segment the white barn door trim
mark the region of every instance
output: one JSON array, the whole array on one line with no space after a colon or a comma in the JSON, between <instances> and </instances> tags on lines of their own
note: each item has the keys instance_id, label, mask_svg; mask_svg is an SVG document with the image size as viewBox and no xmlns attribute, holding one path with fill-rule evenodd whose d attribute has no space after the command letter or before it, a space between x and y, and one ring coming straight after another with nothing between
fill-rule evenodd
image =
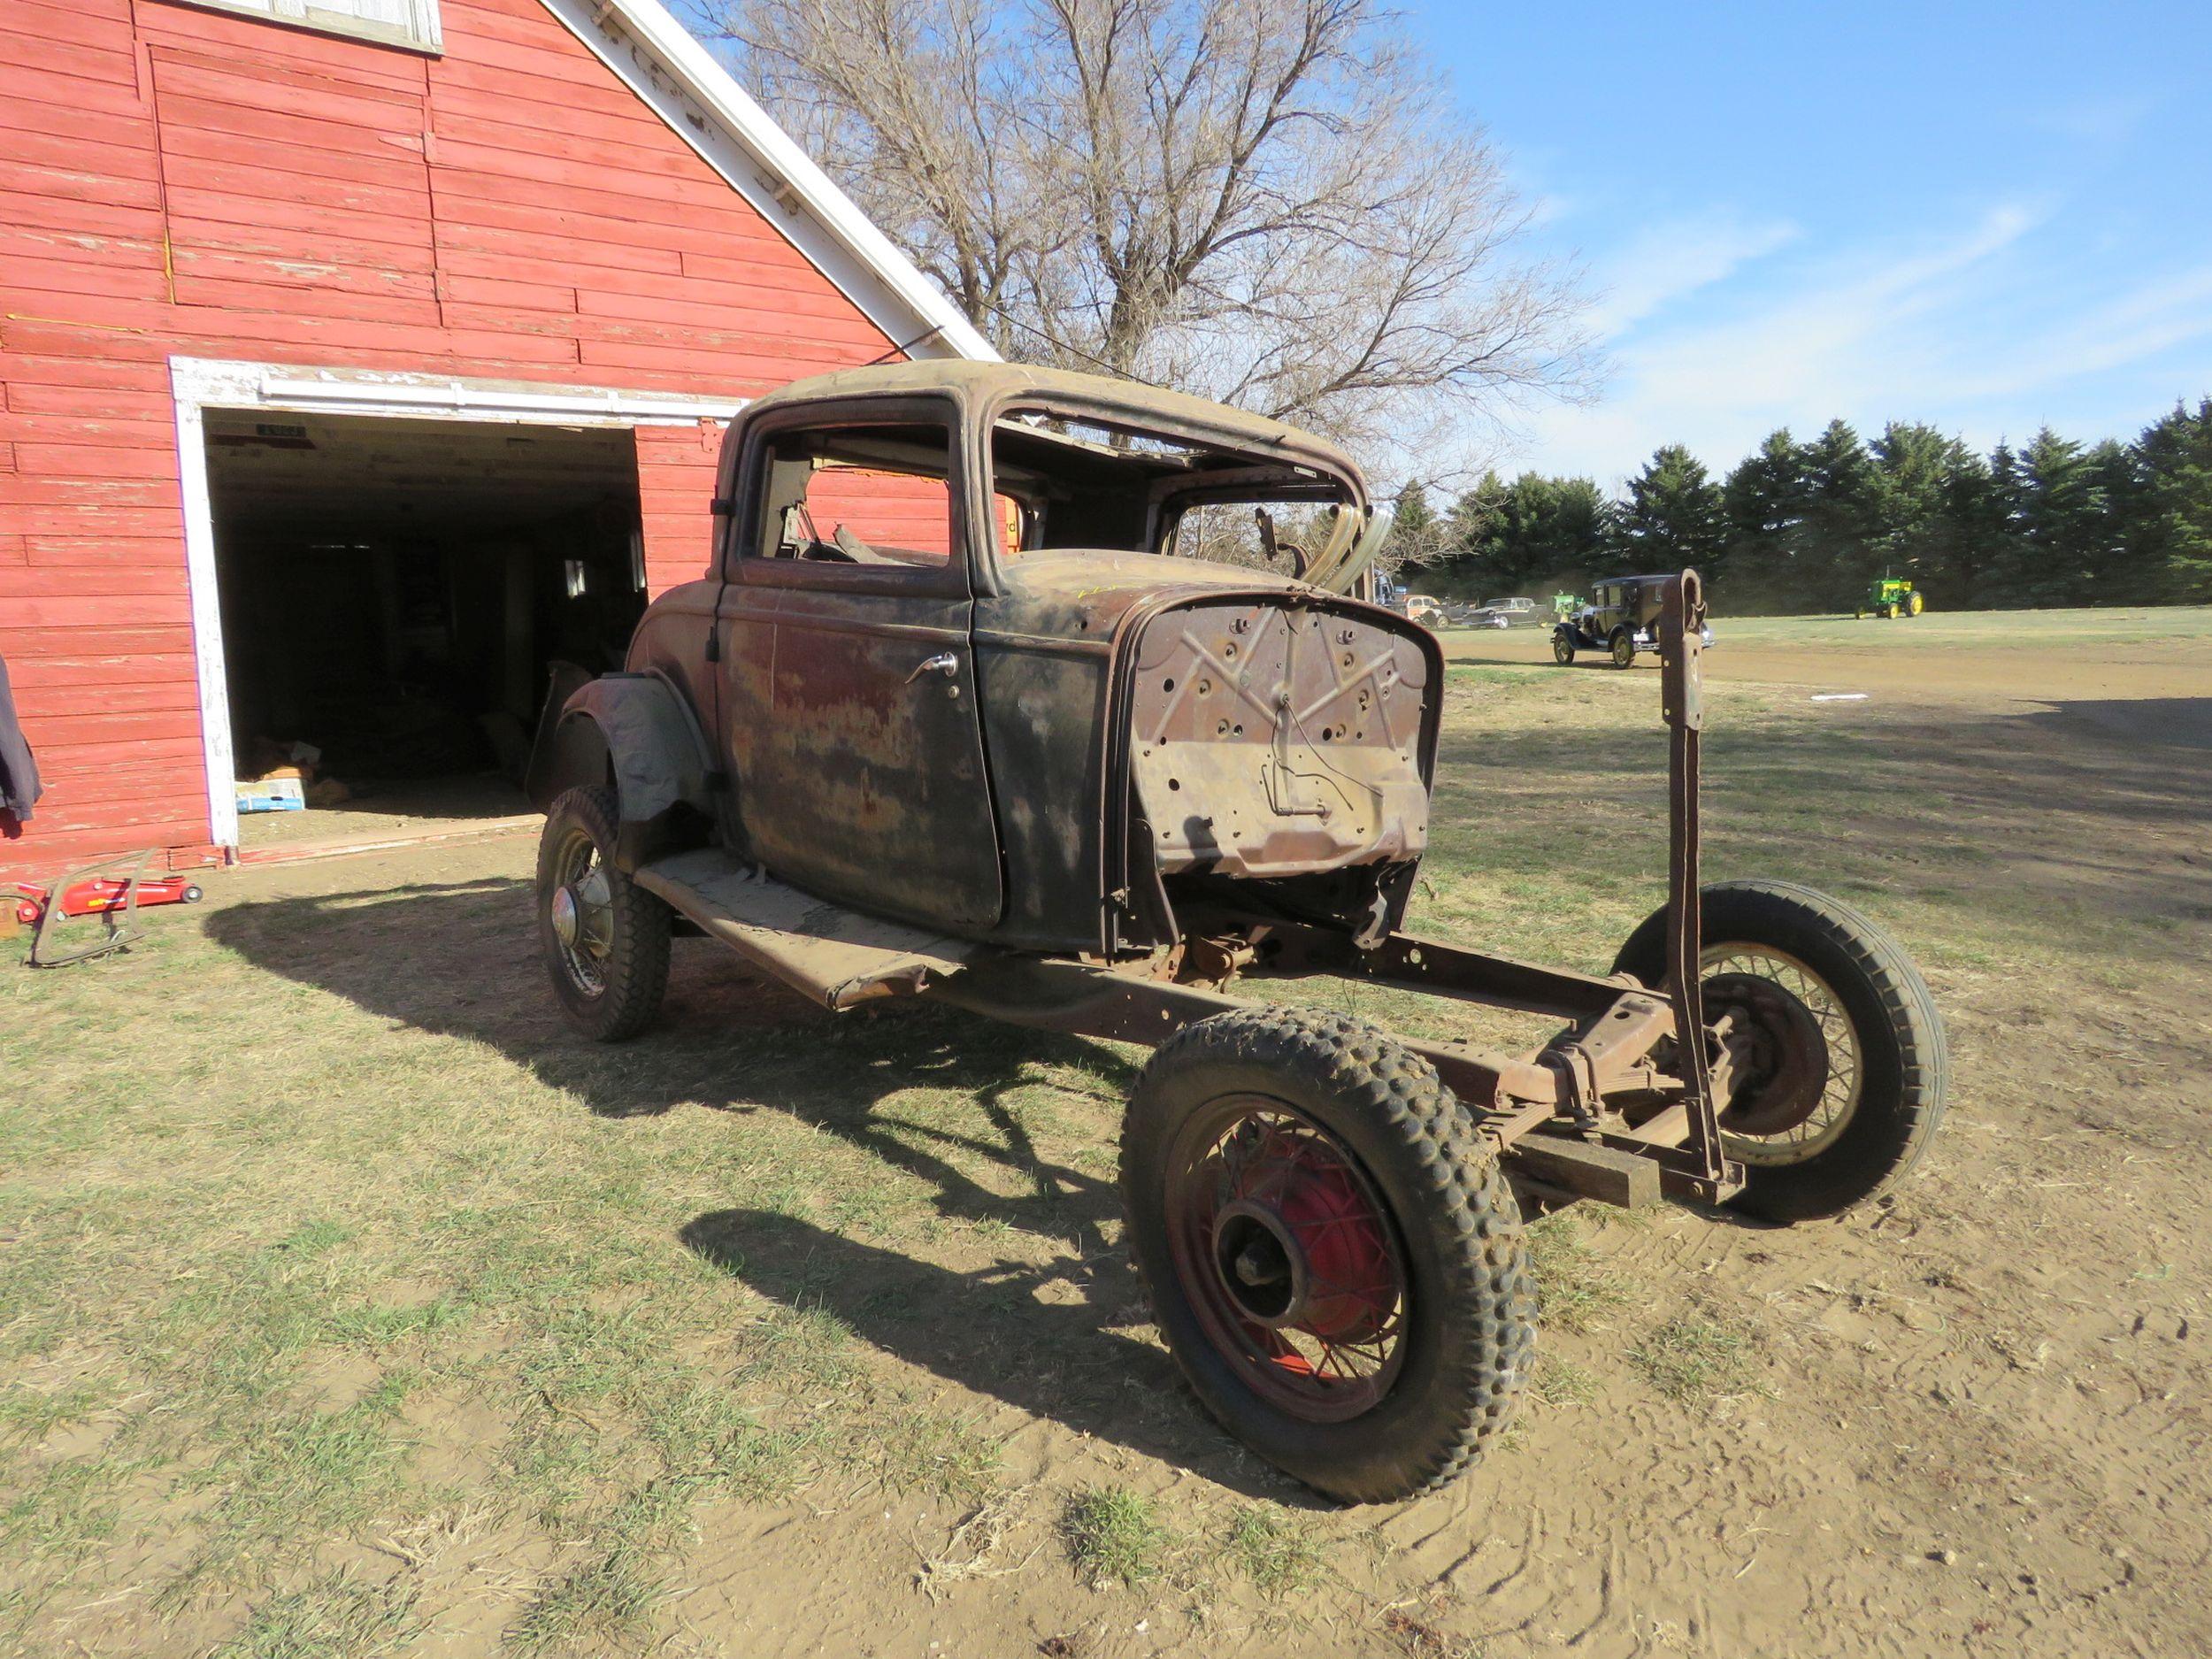
<instances>
[{"instance_id":1,"label":"white barn door trim","mask_svg":"<svg viewBox=\"0 0 2212 1659\"><path fill-rule=\"evenodd\" d=\"M235 781L219 594L214 519L210 490L204 417L209 409L450 419L464 422L616 426L687 426L703 419L728 421L744 406L741 399L360 370L175 357L169 358L174 401L188 583L211 844L232 850L238 845Z\"/></svg>"}]
</instances>

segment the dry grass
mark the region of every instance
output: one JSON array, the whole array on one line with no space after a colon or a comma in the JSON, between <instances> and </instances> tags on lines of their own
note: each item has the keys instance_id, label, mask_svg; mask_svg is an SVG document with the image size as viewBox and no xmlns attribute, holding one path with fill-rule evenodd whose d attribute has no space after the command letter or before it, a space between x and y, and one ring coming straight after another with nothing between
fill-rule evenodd
<instances>
[{"instance_id":1,"label":"dry grass","mask_svg":"<svg viewBox=\"0 0 2212 1659\"><path fill-rule=\"evenodd\" d=\"M833 1020L744 978L702 943L682 946L666 1029L617 1051L565 1035L534 961L519 849L489 848L372 888L356 864L216 882L210 907L151 916L149 941L125 957L54 975L0 974L0 1064L26 1087L0 1116L0 1646L59 1652L56 1620L102 1607L111 1650L369 1655L402 1644L440 1605L489 1597L517 1650L634 1652L661 1638L709 1506L911 1506L943 1540L955 1517L989 1514L934 1571L1032 1560L1060 1503L1075 1570L1101 1582L1238 1585L1292 1602L1320 1585L1330 1530L1255 1497L1244 1461L1177 1391L1118 1256L1112 1145L1132 1051L1025 1033L929 1006ZM1987 842L2039 822L1997 769L2029 729L1996 719L1866 732L1739 687L1712 687L1709 876L1783 871L1876 909L1925 960L1959 974L2046 971L2124 984L2170 971L2191 947L2162 891L2073 891L2031 862L1992 866ZM1423 928L1590 969L1659 897L1663 757L1648 678L1455 672L1452 676L1432 854L1414 919ZM1532 1233L1547 1333L1536 1399L1567 1409L1621 1386L1696 1402L1752 1386L1760 1336L1750 1314L1618 1277L1610 1240L1571 1215ZM1042 1417L1094 1445L1139 1447L1202 1477L1156 1499L1108 1481L1007 1512L1009 1432ZM2122 775L2122 757L2046 745L2038 766L2093 815L2156 805L2157 779ZM1419 1027L1440 1016L1369 989L1328 986L1309 995ZM458 1515L511 1540L496 1564L431 1546Z\"/></svg>"}]
</instances>

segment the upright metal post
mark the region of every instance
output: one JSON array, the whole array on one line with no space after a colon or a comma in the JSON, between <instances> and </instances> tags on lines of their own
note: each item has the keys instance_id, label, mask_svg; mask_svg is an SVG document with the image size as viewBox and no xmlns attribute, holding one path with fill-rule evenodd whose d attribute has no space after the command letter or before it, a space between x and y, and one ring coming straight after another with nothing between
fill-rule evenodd
<instances>
[{"instance_id":1,"label":"upright metal post","mask_svg":"<svg viewBox=\"0 0 2212 1659\"><path fill-rule=\"evenodd\" d=\"M1701 580L1694 570L1686 570L1666 586L1660 624L1663 718L1670 729L1670 876L1667 931L1669 990L1674 1011L1689 1125L1688 1149L1698 1158L1703 1178L1717 1184L1724 1173L1706 1048L1701 978L1700 773L1701 725L1701 649L1705 611Z\"/></svg>"}]
</instances>

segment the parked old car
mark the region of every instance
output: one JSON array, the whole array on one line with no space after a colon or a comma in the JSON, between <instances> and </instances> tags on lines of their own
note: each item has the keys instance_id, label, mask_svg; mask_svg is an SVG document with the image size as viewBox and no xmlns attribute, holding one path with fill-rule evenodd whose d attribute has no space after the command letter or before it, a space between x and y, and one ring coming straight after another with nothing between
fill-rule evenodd
<instances>
[{"instance_id":1,"label":"parked old car","mask_svg":"<svg viewBox=\"0 0 2212 1659\"><path fill-rule=\"evenodd\" d=\"M1468 626L1502 627L1531 625L1540 620L1536 602L1528 596L1486 599L1469 614Z\"/></svg>"},{"instance_id":2,"label":"parked old car","mask_svg":"<svg viewBox=\"0 0 2212 1659\"><path fill-rule=\"evenodd\" d=\"M1594 584L1591 600L1555 623L1552 641L1555 661L1571 666L1579 650L1604 650L1615 668L1632 668L1639 653L1656 652L1660 647L1657 626L1671 576L1646 575L1608 579ZM1715 639L1709 626L1701 624L1702 645L1710 646Z\"/></svg>"},{"instance_id":3,"label":"parked old car","mask_svg":"<svg viewBox=\"0 0 2212 1659\"><path fill-rule=\"evenodd\" d=\"M999 364L874 366L801 383L749 406L722 447L711 567L651 603L620 672L560 685L541 723L529 781L547 811L536 882L540 941L555 994L579 1030L611 1041L645 1031L661 1002L676 926L710 937L829 1010L922 995L1009 1021L1153 1046L1120 1134L1125 1240L1170 1350L1201 1402L1259 1455L1340 1500L1393 1499L1452 1478L1506 1426L1530 1371L1533 1314L1521 1202L1730 1203L1776 1222L1836 1215L1886 1190L1916 1161L1939 1117L1947 1072L1941 1028L1925 987L1896 943L1847 906L1786 883L1696 884L1700 584L1689 572L1655 589L1671 729L1670 902L1626 940L1608 977L1543 967L1403 931L1429 832L1446 671L1428 631L1356 595L1388 526L1355 464L1333 445L1280 423L1122 382ZM1559 1034L1531 1054L1496 1055L1453 1038L1398 1036L1340 1012L1249 1000L1251 987L1324 973L1432 996L1440 1026L1460 1002L1542 1015Z\"/></svg>"}]
</instances>

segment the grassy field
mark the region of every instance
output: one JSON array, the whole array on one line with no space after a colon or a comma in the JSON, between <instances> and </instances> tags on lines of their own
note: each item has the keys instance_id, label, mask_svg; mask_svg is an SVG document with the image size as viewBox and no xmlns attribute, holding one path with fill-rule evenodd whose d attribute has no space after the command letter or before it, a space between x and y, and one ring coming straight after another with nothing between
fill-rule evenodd
<instances>
[{"instance_id":1,"label":"grassy field","mask_svg":"<svg viewBox=\"0 0 2212 1659\"><path fill-rule=\"evenodd\" d=\"M2200 653L2212 641L2212 605L1959 611L1931 611L1913 618L1857 618L1848 613L1805 616L1736 616L1723 610L1716 612L1713 622L1730 641L1755 645L1801 645L1909 650L1932 647L2011 649L2047 651L2108 644L2158 644ZM1488 630L1452 630L1453 637L1481 638ZM1550 615L1546 610L1537 633L1548 629Z\"/></svg>"},{"instance_id":2,"label":"grassy field","mask_svg":"<svg viewBox=\"0 0 2212 1659\"><path fill-rule=\"evenodd\" d=\"M1885 649L1983 648L2044 651L2086 644L2154 644L2200 650L2212 638L2212 606L2175 606L1955 612L1930 611L1914 618L1861 619L1847 616L1719 618L1716 626L1724 628L1730 640L1753 644L1877 645Z\"/></svg>"},{"instance_id":3,"label":"grassy field","mask_svg":"<svg viewBox=\"0 0 2212 1659\"><path fill-rule=\"evenodd\" d=\"M1176 1384L1119 1251L1112 1148L1138 1051L1012 1031L929 1005L825 1017L695 941L680 944L665 1029L619 1050L582 1045L560 1025L533 952L524 841L219 877L205 908L160 913L129 955L66 972L0 974L0 1652L338 1656L418 1653L1130 1653L1271 1650L1286 1639L1409 1655L1545 1651L1578 1628L1639 1637L1697 1625L1766 1652L1809 1630L1839 1654L1915 1629L1906 1651L1963 1652L1982 1636L2161 1631L2146 1651L2202 1651L2185 1588L2016 1625L2016 1584L1992 1606L1863 1578L1939 1524L1967 1538L1972 1482L2055 1456L2035 1429L2047 1371L2079 1353L2148 1389L2129 1453L2055 1425L2094 1493L2044 1496L2039 1537L2005 1571L2072 1586L2075 1560L2037 1552L2101 1526L2149 1573L2173 1471L2201 1413L2201 1340L2139 1367L1992 1265L2109 1211L2086 1185L2129 1186L2134 1224L2068 1265L2186 1324L2202 1299L2201 1148L2183 1152L2175 1116L2199 1112L2212 874L2202 852L2207 753L2073 724L2054 705L1816 706L1788 687L1713 687L1708 875L1788 874L1863 904L1908 941L1952 1013L1961 1110L1913 1197L1846 1229L1755 1234L1678 1212L1637 1227L1569 1214L1538 1229L1545 1358L1523 1425L1455 1494L1381 1512L1320 1509L1214 1432ZM1454 668L1422 928L1591 969L1663 895L1664 751L1652 676ZM1744 623L1767 632L1875 626L1915 650L1942 629L2137 627L2118 613L1891 624ZM1623 1547L1607 1516L1677 1513L1678 1500L1718 1525L1597 1573L1588 1552ZM1320 987L1320 1001L1438 1032L1471 1029L1374 991ZM1963 1390L2004 1421L1923 1422L1930 1390ZM1887 1495L1824 1513L1813 1467ZM1540 1581L1547 1611L1502 1613ZM1908 1347L1935 1371L1890 1377Z\"/></svg>"}]
</instances>

